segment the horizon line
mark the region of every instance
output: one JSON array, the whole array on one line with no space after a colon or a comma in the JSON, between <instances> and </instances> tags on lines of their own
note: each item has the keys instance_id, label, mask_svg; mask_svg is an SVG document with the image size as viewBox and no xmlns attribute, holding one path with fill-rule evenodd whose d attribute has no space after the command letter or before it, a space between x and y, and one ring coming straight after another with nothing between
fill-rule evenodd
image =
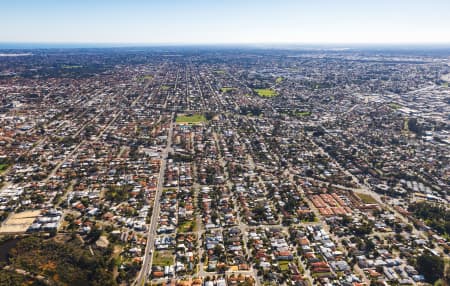
<instances>
[{"instance_id":1,"label":"horizon line","mask_svg":"<svg viewBox=\"0 0 450 286\"><path fill-rule=\"evenodd\" d=\"M14 42L6 41L4 42L0 41L0 49L4 49L7 46L12 49L17 48L30 48L22 46L53 46L63 48L66 46L74 46L69 48L74 48L75 46L84 47L100 46L106 48L114 48L118 47L122 48L147 47L165 47L169 46L173 47L194 46L239 46L243 47L254 46L263 46L267 47L274 46L282 47L291 46L313 46L317 47L326 46L335 46L341 48L346 46L351 47L359 47L364 46L368 47L373 46L393 46L404 47L408 46L415 47L446 47L450 48L450 42L369 42L371 43L363 42L64 42L54 41L30 42L22 41Z\"/></svg>"}]
</instances>

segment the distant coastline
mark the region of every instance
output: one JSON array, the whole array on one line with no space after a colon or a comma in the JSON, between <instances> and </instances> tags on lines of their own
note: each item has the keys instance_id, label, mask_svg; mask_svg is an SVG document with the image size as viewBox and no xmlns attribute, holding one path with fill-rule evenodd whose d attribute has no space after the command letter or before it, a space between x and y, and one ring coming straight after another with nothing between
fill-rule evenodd
<instances>
[{"instance_id":1,"label":"distant coastline","mask_svg":"<svg viewBox=\"0 0 450 286\"><path fill-rule=\"evenodd\" d=\"M445 50L450 49L450 43L431 43L427 44L419 43L398 43L393 44L385 43L366 43L362 44L354 43L50 43L33 43L19 42L21 43L9 42L0 42L0 50L17 50L22 49L26 50L39 49L69 49L92 48L132 48L137 47L141 48L146 47L150 48L155 47L217 47L240 48L284 49L298 49L329 50L342 51L350 49L372 50L376 50L380 49L385 50Z\"/></svg>"},{"instance_id":2,"label":"distant coastline","mask_svg":"<svg viewBox=\"0 0 450 286\"><path fill-rule=\"evenodd\" d=\"M0 57L16 57L27 56L31 56L34 54L30 53L0 53Z\"/></svg>"}]
</instances>

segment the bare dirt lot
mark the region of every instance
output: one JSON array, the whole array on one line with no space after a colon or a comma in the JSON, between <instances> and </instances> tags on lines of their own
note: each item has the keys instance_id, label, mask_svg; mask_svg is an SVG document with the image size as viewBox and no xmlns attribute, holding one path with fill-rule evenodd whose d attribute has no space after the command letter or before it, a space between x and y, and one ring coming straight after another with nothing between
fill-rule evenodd
<instances>
[{"instance_id":1,"label":"bare dirt lot","mask_svg":"<svg viewBox=\"0 0 450 286\"><path fill-rule=\"evenodd\" d=\"M0 230L0 235L3 234L9 234L22 233L26 232L26 231L33 222L33 221L42 213L38 210L34 211L26 211L24 212L11 214L3 224L1 225Z\"/></svg>"}]
</instances>

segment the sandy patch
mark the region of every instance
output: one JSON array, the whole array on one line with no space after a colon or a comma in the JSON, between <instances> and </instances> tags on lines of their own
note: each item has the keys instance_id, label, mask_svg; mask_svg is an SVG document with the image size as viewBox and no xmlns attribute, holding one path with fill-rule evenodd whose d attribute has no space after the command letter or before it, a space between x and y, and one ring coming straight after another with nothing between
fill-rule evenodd
<instances>
[{"instance_id":1,"label":"sandy patch","mask_svg":"<svg viewBox=\"0 0 450 286\"><path fill-rule=\"evenodd\" d=\"M26 211L24 212L11 214L4 223L0 226L0 234L7 234L24 233L38 216L42 213L38 210L33 211Z\"/></svg>"}]
</instances>

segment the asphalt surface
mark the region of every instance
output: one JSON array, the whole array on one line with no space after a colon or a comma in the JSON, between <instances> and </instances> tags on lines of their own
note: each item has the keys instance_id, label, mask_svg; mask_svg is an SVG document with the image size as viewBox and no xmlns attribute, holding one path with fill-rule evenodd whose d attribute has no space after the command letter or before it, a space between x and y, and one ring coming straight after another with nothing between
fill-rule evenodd
<instances>
[{"instance_id":1,"label":"asphalt surface","mask_svg":"<svg viewBox=\"0 0 450 286\"><path fill-rule=\"evenodd\" d=\"M157 188L151 220L151 222L147 234L147 242L143 259L142 267L135 284L139 286L144 285L147 280L150 273L153 260L154 242L156 234L156 228L157 228L160 209L160 198L162 193L163 187L166 164L168 154L171 149L173 129L173 113L170 120L171 121L169 130L168 135L166 148L162 151L161 156L161 162Z\"/></svg>"}]
</instances>

